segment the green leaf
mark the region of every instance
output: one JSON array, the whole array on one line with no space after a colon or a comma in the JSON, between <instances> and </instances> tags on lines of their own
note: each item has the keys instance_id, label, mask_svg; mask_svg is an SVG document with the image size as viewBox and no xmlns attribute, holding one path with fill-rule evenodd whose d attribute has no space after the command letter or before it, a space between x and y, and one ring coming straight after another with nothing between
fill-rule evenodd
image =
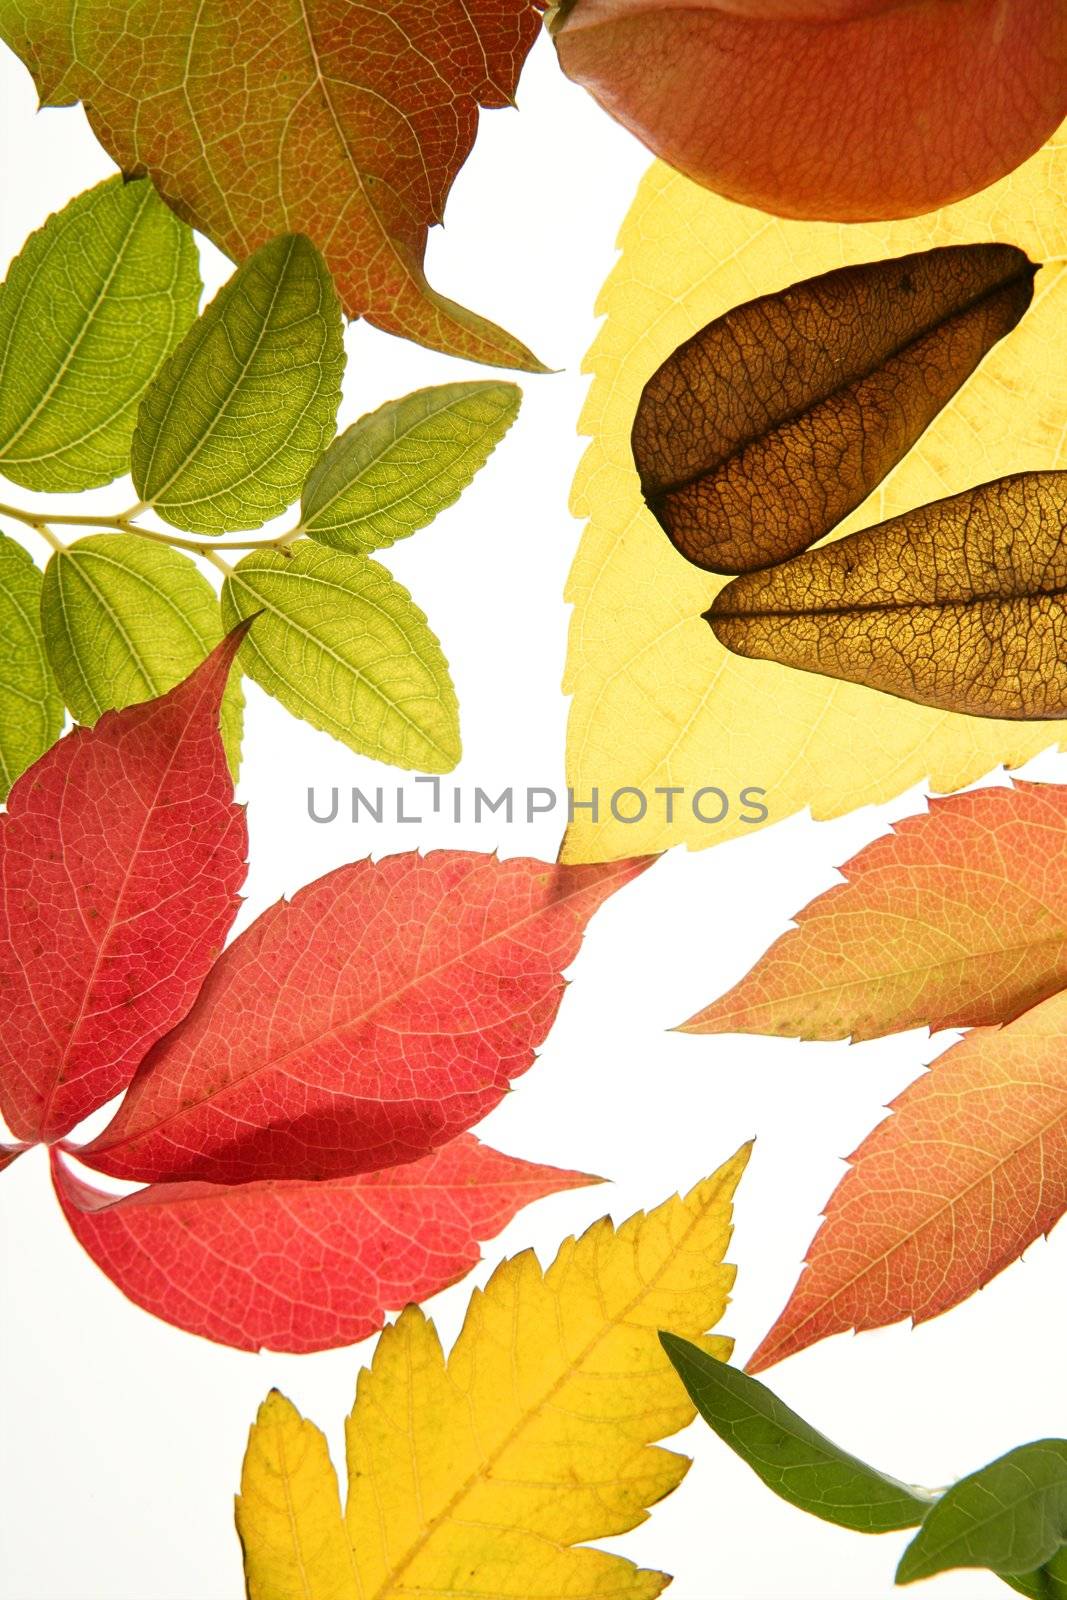
<instances>
[{"instance_id":1,"label":"green leaf","mask_svg":"<svg viewBox=\"0 0 1067 1600\"><path fill-rule=\"evenodd\" d=\"M302 529L321 543L354 553L364 553L389 545L427 525L462 493L513 423L521 402L521 391L510 382L457 382L420 390L386 404L348 428L332 445L310 474L302 496Z\"/></svg>"},{"instance_id":2,"label":"green leaf","mask_svg":"<svg viewBox=\"0 0 1067 1600\"><path fill-rule=\"evenodd\" d=\"M307 474L333 436L344 362L341 315L331 278L316 248L303 235L287 235L266 244L243 263L195 324L144 397L132 445L132 471L137 493L173 526L206 535L255 528L285 511L297 498Z\"/></svg>"},{"instance_id":3,"label":"green leaf","mask_svg":"<svg viewBox=\"0 0 1067 1600\"><path fill-rule=\"evenodd\" d=\"M266 548L241 559L223 585L223 616L227 628L261 611L239 656L243 669L291 712L336 737L356 751L401 767L435 773L451 771L461 754L456 697L441 648L409 594L374 560L321 548L309 540L299 540L286 551Z\"/></svg>"},{"instance_id":4,"label":"green leaf","mask_svg":"<svg viewBox=\"0 0 1067 1600\"><path fill-rule=\"evenodd\" d=\"M196 315L201 285L193 232L165 206L147 180L125 183L117 176L80 195L30 236L0 289L0 473L33 490L67 492L101 485L128 471L131 442L141 396Z\"/></svg>"},{"instance_id":5,"label":"green leaf","mask_svg":"<svg viewBox=\"0 0 1067 1600\"><path fill-rule=\"evenodd\" d=\"M105 534L88 537L53 555L46 570L40 608L51 665L70 711L78 722L91 726L105 710L122 708L161 695L186 677L223 638L221 613L214 590L187 555L133 534ZM232 674L223 703L221 729L232 771L236 774L240 759L243 701L238 674Z\"/></svg>"},{"instance_id":6,"label":"green leaf","mask_svg":"<svg viewBox=\"0 0 1067 1600\"><path fill-rule=\"evenodd\" d=\"M1034 1574L1067 1545L1067 1439L1046 1439L1018 1447L952 1486L931 1510L920 1531L904 1553L895 1580L902 1585L957 1567L982 1567L1006 1576ZM1022 1592L1056 1594L1057 1590L1047 1587ZM1051 1581L1063 1583L1062 1567Z\"/></svg>"},{"instance_id":7,"label":"green leaf","mask_svg":"<svg viewBox=\"0 0 1067 1600\"><path fill-rule=\"evenodd\" d=\"M1002 1581L1018 1592L1030 1596L1034 1600L1067 1600L1067 1546L1063 1546L1050 1560L1034 1571L1025 1575L998 1573Z\"/></svg>"},{"instance_id":8,"label":"green leaf","mask_svg":"<svg viewBox=\"0 0 1067 1600\"><path fill-rule=\"evenodd\" d=\"M64 719L63 705L48 663L40 623L42 575L25 550L14 541L0 534L0 800L5 800L14 780L46 751L60 735Z\"/></svg>"},{"instance_id":9,"label":"green leaf","mask_svg":"<svg viewBox=\"0 0 1067 1600\"><path fill-rule=\"evenodd\" d=\"M829 1441L785 1405L759 1381L668 1332L660 1334L661 1343L700 1413L722 1440L732 1448L776 1494L792 1504L827 1521L867 1534L918 1526L930 1510L934 1497L878 1472Z\"/></svg>"}]
</instances>

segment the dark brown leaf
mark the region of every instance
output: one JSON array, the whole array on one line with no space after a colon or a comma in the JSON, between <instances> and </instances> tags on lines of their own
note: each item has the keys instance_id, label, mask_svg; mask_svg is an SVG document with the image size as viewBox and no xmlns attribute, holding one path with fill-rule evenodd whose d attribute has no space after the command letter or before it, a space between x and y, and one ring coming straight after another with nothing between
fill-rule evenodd
<instances>
[{"instance_id":1,"label":"dark brown leaf","mask_svg":"<svg viewBox=\"0 0 1067 1600\"><path fill-rule=\"evenodd\" d=\"M704 569L733 574L764 567L804 551L859 505L904 455L995 343L1017 324L1031 300L1035 267L1018 248L1002 244L954 246L835 270L738 306L696 333L664 362L643 390L631 438L645 501L682 554Z\"/></svg>"},{"instance_id":2,"label":"dark brown leaf","mask_svg":"<svg viewBox=\"0 0 1067 1600\"><path fill-rule=\"evenodd\" d=\"M1067 714L1067 472L1034 472L1007 477L926 506L802 555L772 570L740 576L721 590L706 615L718 639L732 651L876 688L907 699L970 715L1020 719L1060 718Z\"/></svg>"}]
</instances>

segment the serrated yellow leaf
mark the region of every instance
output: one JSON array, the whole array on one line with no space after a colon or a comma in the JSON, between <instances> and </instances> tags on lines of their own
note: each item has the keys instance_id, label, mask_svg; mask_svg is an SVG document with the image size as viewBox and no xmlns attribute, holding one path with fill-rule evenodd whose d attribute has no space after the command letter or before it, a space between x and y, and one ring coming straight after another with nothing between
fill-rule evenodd
<instances>
[{"instance_id":1,"label":"serrated yellow leaf","mask_svg":"<svg viewBox=\"0 0 1067 1600\"><path fill-rule=\"evenodd\" d=\"M1067 466L1067 211L1060 200L1067 183L1067 141L1061 136L1000 184L938 213L895 222L847 225L777 219L717 197L657 163L645 178L620 234L621 255L597 306L607 317L586 362L594 377L580 426L593 439L577 475L572 508L587 523L566 592L574 607L564 688L573 695L568 734L568 780L581 802L599 790L599 820L579 809L562 856L572 862L659 851L679 842L698 849L754 830L742 817L741 789L761 786L772 823L806 806L820 819L887 799L925 777L937 791L958 789L1002 762L1013 767L1067 734L1067 724L1003 722L948 713L769 663L730 656L701 617L723 581L697 570L676 552L642 502L629 444L633 419L644 382L681 341L736 304L838 266L950 244L996 240L1019 245L1040 267L1032 306L874 494L836 531L839 535L1002 475ZM691 804L694 791L711 784L726 792L731 810L719 824L697 821ZM613 792L635 786L649 797L643 821L621 824L608 809ZM665 822L667 800L652 790L673 784L688 791L673 801L674 822ZM632 795L619 803L626 816L638 809ZM714 817L722 802L705 799L705 814Z\"/></svg>"},{"instance_id":2,"label":"serrated yellow leaf","mask_svg":"<svg viewBox=\"0 0 1067 1600\"><path fill-rule=\"evenodd\" d=\"M646 1519L648 1508L677 1486L689 1466L687 1458L652 1444L689 1424L695 1413L657 1339L661 1327L680 1333L720 1359L729 1358L731 1341L705 1333L725 1310L735 1271L722 1261L731 1235L732 1198L750 1151L747 1146L686 1196L634 1216L617 1229L605 1218L564 1244L546 1272L530 1251L503 1263L471 1300L461 1333L446 1360L433 1324L414 1306L381 1334L370 1369L360 1372L355 1406L347 1424L348 1504L342 1524L333 1472L321 1435L278 1395L267 1400L251 1433L236 1513L251 1600L396 1600L403 1597L478 1600L653 1600L670 1579L582 1543L624 1532ZM337 1541L345 1529L350 1571L345 1575Z\"/></svg>"}]
</instances>

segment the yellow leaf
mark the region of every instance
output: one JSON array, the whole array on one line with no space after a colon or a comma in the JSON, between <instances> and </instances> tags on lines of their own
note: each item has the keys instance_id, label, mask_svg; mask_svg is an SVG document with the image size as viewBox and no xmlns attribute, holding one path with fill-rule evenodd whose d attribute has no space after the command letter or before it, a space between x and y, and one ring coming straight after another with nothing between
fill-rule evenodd
<instances>
[{"instance_id":1,"label":"yellow leaf","mask_svg":"<svg viewBox=\"0 0 1067 1600\"><path fill-rule=\"evenodd\" d=\"M741 819L740 790L762 787L772 823L808 805L818 819L889 798L925 777L941 792L959 788L1002 762L1013 767L1067 734L1067 724L1000 722L909 704L866 688L728 654L700 617L723 582L697 569L677 553L643 504L630 448L631 427L644 383L680 342L736 304L834 267L951 244L997 240L1015 244L1040 263L1033 304L875 493L836 531L841 534L1011 472L1067 466L1067 211L1060 198L1067 184L1067 141L1061 136L1005 180L939 213L895 222L846 225L776 219L713 195L658 163L647 174L621 231L619 260L597 304L606 319L586 363L594 376L581 425L594 440L579 469L571 508L587 522L566 594L574 606L564 689L573 695L568 734L568 779L580 803L599 790L599 820L578 809L562 859L576 862L655 852L681 842L698 849L755 829ZM727 793L731 810L719 824L695 819L692 793L712 784ZM644 820L624 824L611 817L610 796L629 785L649 797ZM673 799L674 822L665 822L667 799L652 790L673 784L688 792ZM640 802L631 795L618 801L624 816L636 812ZM700 804L714 818L722 804L712 795Z\"/></svg>"},{"instance_id":2,"label":"yellow leaf","mask_svg":"<svg viewBox=\"0 0 1067 1600\"><path fill-rule=\"evenodd\" d=\"M661 1327L682 1334L722 1360L730 1357L731 1341L705 1333L723 1314L735 1272L722 1262L731 1234L732 1197L750 1152L747 1146L687 1195L631 1218L617 1229L603 1218L578 1239L568 1239L546 1272L530 1251L503 1263L471 1301L460 1336L446 1361L433 1324L414 1306L380 1336L371 1367L359 1375L356 1404L347 1424L348 1504L342 1523L335 1479L322 1436L279 1395L270 1396L251 1431L236 1513L251 1600L434 1600L559 1600L564 1597L652 1600L670 1580L616 1556L575 1545L624 1532L645 1520L648 1508L677 1486L689 1466L687 1458L652 1445L690 1423L696 1413L657 1340Z\"/></svg>"}]
</instances>

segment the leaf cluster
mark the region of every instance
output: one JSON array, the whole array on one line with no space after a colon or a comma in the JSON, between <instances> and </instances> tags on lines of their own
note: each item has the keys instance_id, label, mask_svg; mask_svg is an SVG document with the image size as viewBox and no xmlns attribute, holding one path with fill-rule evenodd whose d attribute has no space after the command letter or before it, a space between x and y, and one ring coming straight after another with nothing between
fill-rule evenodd
<instances>
[{"instance_id":1,"label":"leaf cluster","mask_svg":"<svg viewBox=\"0 0 1067 1600\"><path fill-rule=\"evenodd\" d=\"M294 712L364 754L431 773L449 771L461 754L457 702L443 650L411 596L375 558L376 553L425 526L467 486L518 413L519 390L505 382L458 382L420 391L386 405L334 437L345 360L340 309L326 264L307 237L285 234L254 251L198 318L200 283L193 233L159 201L149 183L115 178L80 196L29 239L0 290L0 474L33 491L75 493L130 472L139 502L113 517L0 507L3 513L42 532L55 548L42 577L7 538L0 540L9 628L0 678L0 769L8 784L59 735L64 705L89 726L103 713L172 689L239 620L259 615L240 662L247 674ZM259 529L299 501L297 521L285 533L220 548L248 551L231 566L214 542L221 535ZM241 701L236 683L226 702L226 735L232 763L239 757ZM108 529L62 544L54 530L65 525ZM223 571L221 603L194 557Z\"/></svg>"},{"instance_id":2,"label":"leaf cluster","mask_svg":"<svg viewBox=\"0 0 1067 1600\"><path fill-rule=\"evenodd\" d=\"M918 1528L897 1566L896 1583L905 1585L956 1568L986 1568L1012 1588L1037 1600L1061 1600L1067 1592L1067 1440L1049 1438L1019 1446L939 1493L904 1484L875 1470L824 1437L756 1379L716 1359L683 1337L663 1332L661 1342L695 1406L716 1433L776 1494L796 1507L839 1526L866 1533Z\"/></svg>"},{"instance_id":3,"label":"leaf cluster","mask_svg":"<svg viewBox=\"0 0 1067 1600\"><path fill-rule=\"evenodd\" d=\"M175 1325L238 1348L308 1351L352 1342L381 1327L385 1312L438 1291L476 1264L479 1241L495 1234L532 1198L597 1180L490 1151L467 1131L529 1066L552 1023L589 916L648 862L576 869L464 852L414 853L342 867L267 910L219 955L238 908L248 846L244 809L235 805L218 720L228 672L250 624L242 623L172 692L68 733L16 781L0 824L0 987L6 1006L0 1049L0 1111L16 1142L0 1151L2 1167L39 1142L49 1146L55 1192L76 1238L133 1301ZM71 1143L73 1129L117 1094L124 1095L106 1128L88 1143ZM141 1187L120 1197L89 1185L69 1158Z\"/></svg>"}]
</instances>

